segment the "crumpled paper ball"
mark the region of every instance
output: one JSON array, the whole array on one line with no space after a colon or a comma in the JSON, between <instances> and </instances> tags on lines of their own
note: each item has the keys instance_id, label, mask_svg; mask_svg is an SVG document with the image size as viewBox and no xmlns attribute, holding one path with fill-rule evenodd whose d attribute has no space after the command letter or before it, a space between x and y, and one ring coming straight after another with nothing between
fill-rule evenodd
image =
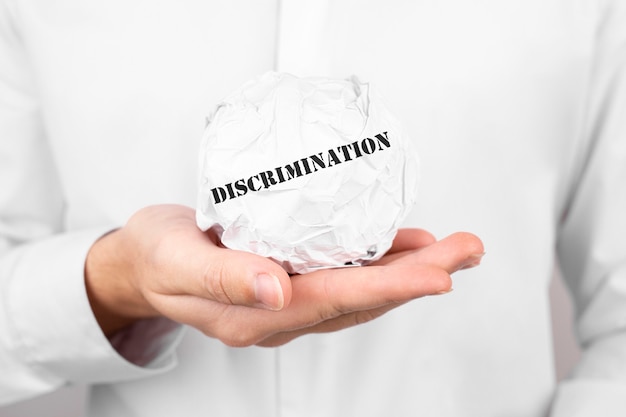
<instances>
[{"instance_id":1,"label":"crumpled paper ball","mask_svg":"<svg viewBox=\"0 0 626 417\"><path fill-rule=\"evenodd\" d=\"M203 230L214 229L226 247L255 253L272 259L290 273L304 273L323 268L363 265L378 259L389 249L400 225L415 203L418 177L418 159L408 136L369 85L355 79L301 78L285 73L270 72L246 83L223 100L208 118L200 152L198 201L196 213L197 225Z\"/></svg>"}]
</instances>

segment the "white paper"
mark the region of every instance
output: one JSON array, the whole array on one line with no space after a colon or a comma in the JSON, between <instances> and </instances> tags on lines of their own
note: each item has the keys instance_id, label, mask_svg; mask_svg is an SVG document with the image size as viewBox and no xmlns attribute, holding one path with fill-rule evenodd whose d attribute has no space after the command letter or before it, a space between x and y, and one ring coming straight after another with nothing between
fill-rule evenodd
<instances>
[{"instance_id":1,"label":"white paper","mask_svg":"<svg viewBox=\"0 0 626 417\"><path fill-rule=\"evenodd\" d=\"M252 252L273 259L291 273L304 273L323 268L365 264L381 257L390 247L399 226L414 204L417 196L418 160L410 139L368 84L359 82L355 77L345 80L322 78L298 78L290 74L271 72L245 84L223 100L209 118L201 146L197 222L202 230L215 229L225 247Z\"/></svg>"}]
</instances>

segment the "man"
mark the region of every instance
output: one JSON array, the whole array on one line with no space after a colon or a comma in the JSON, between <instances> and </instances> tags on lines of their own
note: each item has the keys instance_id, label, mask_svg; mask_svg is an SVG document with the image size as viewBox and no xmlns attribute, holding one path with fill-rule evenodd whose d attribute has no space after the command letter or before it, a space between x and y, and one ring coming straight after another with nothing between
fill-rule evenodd
<instances>
[{"instance_id":1,"label":"man","mask_svg":"<svg viewBox=\"0 0 626 417\"><path fill-rule=\"evenodd\" d=\"M1 4L0 147L2 257L0 271L3 299L0 321L1 393L4 403L43 393L70 382L93 382L89 416L200 415L310 416L325 415L543 416L551 407L553 416L623 415L626 405L625 265L626 149L624 134L626 12L622 1L514 1L480 4L456 1L375 3L271 1L187 2L57 2L4 0ZM413 228L401 232L390 256L374 267L289 277L270 261L216 247L215 236L198 233L192 222L196 180L195 162L205 114L226 94L246 80L271 69L303 75L346 77L352 74L377 86L414 138L422 160L420 200L404 226ZM556 388L552 367L547 288L556 254L575 298L584 353L572 378ZM405 301L450 290L449 273L477 263L485 247L489 254L481 266L455 278L453 294ZM377 317L400 304L405 304L364 325L326 334L302 335L340 329Z\"/></svg>"}]
</instances>

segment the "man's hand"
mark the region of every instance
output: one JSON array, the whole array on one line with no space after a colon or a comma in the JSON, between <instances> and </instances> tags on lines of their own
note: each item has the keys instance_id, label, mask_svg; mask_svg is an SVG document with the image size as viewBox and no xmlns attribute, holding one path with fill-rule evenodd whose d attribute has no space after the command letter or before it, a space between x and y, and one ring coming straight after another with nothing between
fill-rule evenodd
<instances>
[{"instance_id":1,"label":"man's hand","mask_svg":"<svg viewBox=\"0 0 626 417\"><path fill-rule=\"evenodd\" d=\"M254 254L222 248L215 234L201 232L196 226L194 209L181 206L163 205L145 208L136 213L124 227L104 236L93 245L86 260L85 272L88 295L96 317L104 332L109 335L139 319L161 316L192 326L230 346L278 346L306 333L334 331L369 321L406 302L423 296L446 293L451 289L450 274L460 269L477 265L483 253L482 241L470 233L457 233L437 242L429 232L417 229L400 229L390 252L371 266L321 270L303 275L290 276L276 263Z\"/></svg>"}]
</instances>

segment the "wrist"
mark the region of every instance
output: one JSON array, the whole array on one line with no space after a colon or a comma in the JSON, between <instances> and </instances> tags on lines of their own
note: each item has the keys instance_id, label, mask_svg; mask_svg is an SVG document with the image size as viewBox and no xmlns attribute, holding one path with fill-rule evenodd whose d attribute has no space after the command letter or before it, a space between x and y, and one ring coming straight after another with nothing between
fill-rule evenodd
<instances>
[{"instance_id":1,"label":"wrist","mask_svg":"<svg viewBox=\"0 0 626 417\"><path fill-rule=\"evenodd\" d=\"M85 263L85 281L88 298L96 320L107 337L141 319L158 316L157 312L152 309L138 289L132 283L135 256L124 238L123 229L117 229L103 236L94 243L88 253Z\"/></svg>"}]
</instances>

